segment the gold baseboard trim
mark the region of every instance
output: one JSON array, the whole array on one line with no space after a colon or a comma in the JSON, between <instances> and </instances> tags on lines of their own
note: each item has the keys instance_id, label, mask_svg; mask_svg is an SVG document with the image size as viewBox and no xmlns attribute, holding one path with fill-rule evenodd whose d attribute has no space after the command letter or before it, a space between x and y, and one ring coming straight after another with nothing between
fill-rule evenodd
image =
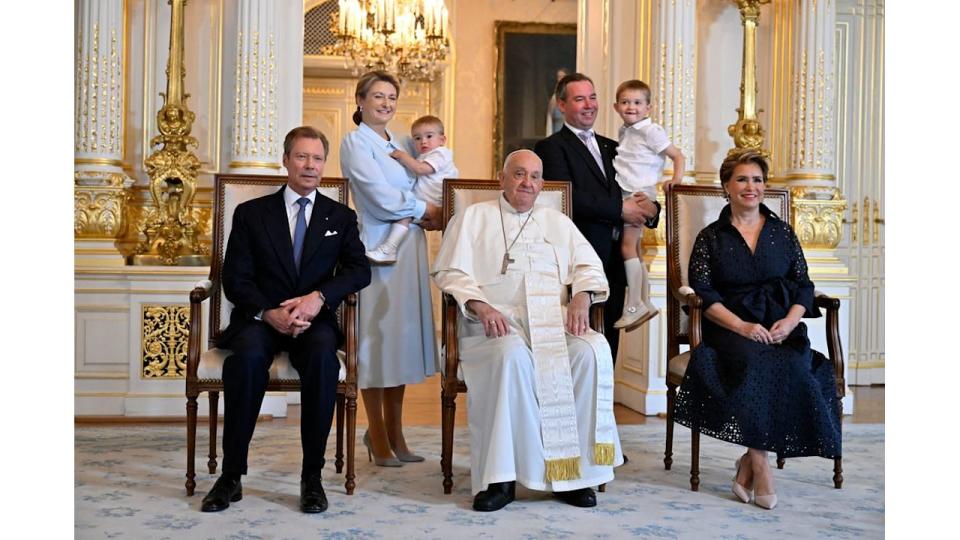
<instances>
[{"instance_id":1,"label":"gold baseboard trim","mask_svg":"<svg viewBox=\"0 0 960 540\"><path fill-rule=\"evenodd\" d=\"M74 378L78 380L91 379L108 379L127 380L130 378L128 373L124 372L76 372Z\"/></svg>"},{"instance_id":2,"label":"gold baseboard trim","mask_svg":"<svg viewBox=\"0 0 960 540\"><path fill-rule=\"evenodd\" d=\"M619 379L615 379L614 384L618 386L618 384L637 391L643 394L650 395L666 395L667 391L665 390L652 390L646 389L625 381Z\"/></svg>"},{"instance_id":3,"label":"gold baseboard trim","mask_svg":"<svg viewBox=\"0 0 960 540\"><path fill-rule=\"evenodd\" d=\"M785 180L822 180L835 181L837 177L833 174L825 173L790 173L780 177Z\"/></svg>"},{"instance_id":4,"label":"gold baseboard trim","mask_svg":"<svg viewBox=\"0 0 960 540\"><path fill-rule=\"evenodd\" d=\"M111 166L115 166L123 168L124 164L121 160L105 158L75 158L74 163L77 165L92 165Z\"/></svg>"},{"instance_id":5,"label":"gold baseboard trim","mask_svg":"<svg viewBox=\"0 0 960 540\"><path fill-rule=\"evenodd\" d=\"M860 362L862 363L851 362L847 365L851 369L872 369L885 368L885 361L870 361L868 362Z\"/></svg>"},{"instance_id":6,"label":"gold baseboard trim","mask_svg":"<svg viewBox=\"0 0 960 540\"><path fill-rule=\"evenodd\" d=\"M230 161L229 168L260 168L278 170L282 167L280 165L272 162L254 161L236 161L231 163Z\"/></svg>"}]
</instances>

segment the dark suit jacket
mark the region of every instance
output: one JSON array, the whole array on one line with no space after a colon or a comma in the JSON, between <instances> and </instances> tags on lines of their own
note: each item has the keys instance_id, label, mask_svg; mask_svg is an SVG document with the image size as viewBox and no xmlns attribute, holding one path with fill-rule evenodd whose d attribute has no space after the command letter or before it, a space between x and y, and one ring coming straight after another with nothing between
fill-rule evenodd
<instances>
[{"instance_id":1,"label":"dark suit jacket","mask_svg":"<svg viewBox=\"0 0 960 540\"><path fill-rule=\"evenodd\" d=\"M533 150L543 161L543 178L551 180L567 180L572 182L573 221L598 253L605 265L610 261L612 247L616 245L612 239L614 229L622 231L622 198L621 189L615 179L613 160L617 153L618 142L596 134L605 171L605 178L586 146L565 124L560 131L538 142ZM655 202L658 210L658 215L647 224L651 227L656 227L659 217L660 204Z\"/></svg>"},{"instance_id":2,"label":"dark suit jacket","mask_svg":"<svg viewBox=\"0 0 960 540\"><path fill-rule=\"evenodd\" d=\"M299 272L294 266L293 248L283 194L286 185L276 193L248 201L238 206L234 214L232 228L225 255L222 273L222 282L225 295L234 304L229 327L221 334L219 346L227 348L230 340L262 310L277 308L282 301L318 290L325 299L324 306L312 322L326 322L339 333L334 312L347 294L360 290L370 283L371 273L364 246L359 237L356 213L346 206L317 193L305 239Z\"/></svg>"}]
</instances>

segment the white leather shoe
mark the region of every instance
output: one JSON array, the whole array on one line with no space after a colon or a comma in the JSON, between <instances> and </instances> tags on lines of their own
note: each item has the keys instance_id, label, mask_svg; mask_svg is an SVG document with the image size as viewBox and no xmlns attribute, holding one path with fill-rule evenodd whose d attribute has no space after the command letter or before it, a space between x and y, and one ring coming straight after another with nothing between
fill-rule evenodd
<instances>
[{"instance_id":1,"label":"white leather shoe","mask_svg":"<svg viewBox=\"0 0 960 540\"><path fill-rule=\"evenodd\" d=\"M659 310L655 309L651 310L642 304L638 306L629 306L625 308L623 316L614 323L614 328L621 329L630 329L645 323L659 314Z\"/></svg>"},{"instance_id":2,"label":"white leather shoe","mask_svg":"<svg viewBox=\"0 0 960 540\"><path fill-rule=\"evenodd\" d=\"M382 244L373 250L365 252L367 257L373 263L386 265L395 263L397 259L396 247L392 247L387 244Z\"/></svg>"}]
</instances>

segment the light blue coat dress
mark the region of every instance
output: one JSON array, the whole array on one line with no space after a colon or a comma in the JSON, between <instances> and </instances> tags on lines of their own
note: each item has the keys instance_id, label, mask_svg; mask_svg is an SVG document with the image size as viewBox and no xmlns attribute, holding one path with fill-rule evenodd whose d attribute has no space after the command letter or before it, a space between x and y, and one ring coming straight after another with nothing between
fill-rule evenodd
<instances>
[{"instance_id":1,"label":"light blue coat dress","mask_svg":"<svg viewBox=\"0 0 960 540\"><path fill-rule=\"evenodd\" d=\"M358 314L358 383L360 388L384 388L421 382L438 371L438 358L430 293L426 238L423 229L412 223L410 229L399 245L396 264L387 266L373 266L371 284L360 292ZM408 217L419 219L426 211L426 203L415 198L413 191L415 177L388 154L398 148L413 153L409 139L399 140L389 131L390 141L386 141L364 123L343 138L340 148L341 174L347 178L359 219L361 240L368 250L375 248L387 237L391 222Z\"/></svg>"}]
</instances>

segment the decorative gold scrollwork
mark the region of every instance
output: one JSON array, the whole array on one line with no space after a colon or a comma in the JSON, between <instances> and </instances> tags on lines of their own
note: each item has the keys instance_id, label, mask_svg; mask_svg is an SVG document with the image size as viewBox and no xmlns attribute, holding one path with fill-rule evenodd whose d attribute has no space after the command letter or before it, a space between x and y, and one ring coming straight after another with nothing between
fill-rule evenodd
<instances>
[{"instance_id":1,"label":"decorative gold scrollwork","mask_svg":"<svg viewBox=\"0 0 960 540\"><path fill-rule=\"evenodd\" d=\"M76 238L117 238L124 234L126 227L124 216L124 206L127 200L127 195L124 189L125 176L119 172L106 174L96 171L77 171L75 175L75 209L74 232Z\"/></svg>"},{"instance_id":2,"label":"decorative gold scrollwork","mask_svg":"<svg viewBox=\"0 0 960 540\"><path fill-rule=\"evenodd\" d=\"M142 378L183 378L185 374L189 333L189 305L143 305L142 310Z\"/></svg>"},{"instance_id":3,"label":"decorative gold scrollwork","mask_svg":"<svg viewBox=\"0 0 960 540\"><path fill-rule=\"evenodd\" d=\"M794 228L802 246L806 248L824 248L835 249L839 243L842 235L843 214L847 204L838 191L833 188L830 198L824 198L822 190L812 190L808 188L800 187L792 189L792 201Z\"/></svg>"}]
</instances>

